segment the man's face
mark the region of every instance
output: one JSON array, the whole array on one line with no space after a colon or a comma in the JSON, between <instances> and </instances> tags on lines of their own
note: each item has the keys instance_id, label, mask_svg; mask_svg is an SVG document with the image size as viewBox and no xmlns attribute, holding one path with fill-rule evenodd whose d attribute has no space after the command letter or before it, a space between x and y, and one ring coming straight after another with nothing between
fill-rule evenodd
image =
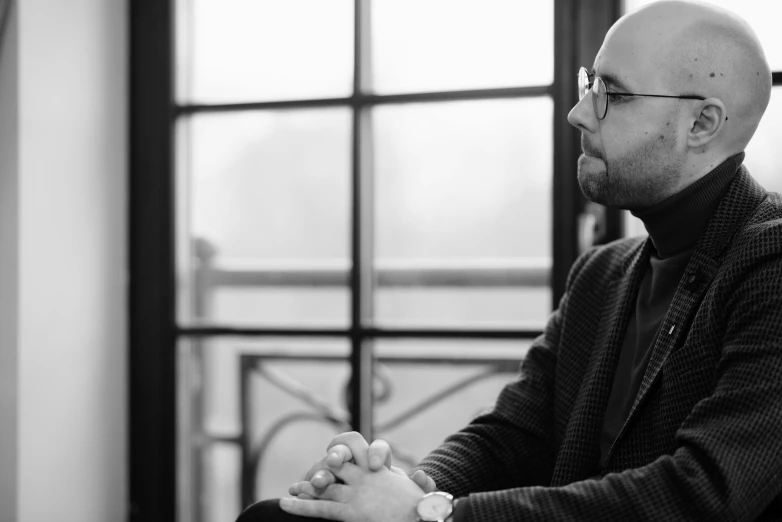
<instances>
[{"instance_id":1,"label":"man's face","mask_svg":"<svg viewBox=\"0 0 782 522\"><path fill-rule=\"evenodd\" d=\"M592 93L590 92L569 112L568 121L582 132L582 153L578 162L578 182L585 196L593 201L610 206L635 210L651 206L674 193L679 183L686 150L680 136L682 104L678 100L661 98L609 96L607 114L603 120L598 120L593 110ZM638 37L627 30L616 30L609 33L595 61L593 74L602 78L608 91L655 94L674 94L660 82L659 62L655 63L649 55L648 46L639 45Z\"/></svg>"}]
</instances>

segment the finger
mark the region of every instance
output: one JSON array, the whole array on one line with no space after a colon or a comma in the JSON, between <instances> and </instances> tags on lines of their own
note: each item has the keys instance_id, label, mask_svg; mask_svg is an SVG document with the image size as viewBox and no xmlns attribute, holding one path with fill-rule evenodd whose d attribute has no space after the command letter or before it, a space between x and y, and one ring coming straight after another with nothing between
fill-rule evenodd
<instances>
[{"instance_id":1,"label":"finger","mask_svg":"<svg viewBox=\"0 0 782 522\"><path fill-rule=\"evenodd\" d=\"M333 446L328 450L328 454L325 459L326 465L333 467L339 467L342 463L351 461L354 458L350 447L343 444L338 444Z\"/></svg>"},{"instance_id":2,"label":"finger","mask_svg":"<svg viewBox=\"0 0 782 522\"><path fill-rule=\"evenodd\" d=\"M315 473L320 470L326 468L325 457L315 463L308 471L305 475L304 480L308 481L311 480Z\"/></svg>"},{"instance_id":3,"label":"finger","mask_svg":"<svg viewBox=\"0 0 782 522\"><path fill-rule=\"evenodd\" d=\"M297 496L298 499L303 500L315 500L315 498L308 495L302 493Z\"/></svg>"},{"instance_id":4,"label":"finger","mask_svg":"<svg viewBox=\"0 0 782 522\"><path fill-rule=\"evenodd\" d=\"M410 478L426 493L432 492L437 490L435 482L432 478L427 476L426 473L421 470L417 470Z\"/></svg>"},{"instance_id":5,"label":"finger","mask_svg":"<svg viewBox=\"0 0 782 522\"><path fill-rule=\"evenodd\" d=\"M425 473L421 470L416 470L410 477L417 485L423 489L427 484L428 478Z\"/></svg>"},{"instance_id":6,"label":"finger","mask_svg":"<svg viewBox=\"0 0 782 522\"><path fill-rule=\"evenodd\" d=\"M338 480L332 472L328 470L320 470L314 474L310 481L315 487L319 488L323 488L327 487L332 484L338 483Z\"/></svg>"},{"instance_id":7,"label":"finger","mask_svg":"<svg viewBox=\"0 0 782 522\"><path fill-rule=\"evenodd\" d=\"M295 515L339 521L344 519L345 510L348 505L326 500L309 500L286 497L281 499L279 504L281 509L286 512Z\"/></svg>"},{"instance_id":8,"label":"finger","mask_svg":"<svg viewBox=\"0 0 782 522\"><path fill-rule=\"evenodd\" d=\"M385 465L387 468L391 469L392 459L392 452L389 444L385 440L377 439L370 444L368 450L368 457L369 469L376 471Z\"/></svg>"},{"instance_id":9,"label":"finger","mask_svg":"<svg viewBox=\"0 0 782 522\"><path fill-rule=\"evenodd\" d=\"M317 488L309 483L302 483L299 490L303 494L311 497L315 499L326 500L344 503L347 497L346 485L336 484L332 485L327 488ZM301 493L297 498L302 498Z\"/></svg>"},{"instance_id":10,"label":"finger","mask_svg":"<svg viewBox=\"0 0 782 522\"><path fill-rule=\"evenodd\" d=\"M327 451L330 451L332 447L335 447L340 444L348 447L352 455L352 458L359 467L366 469L368 469L367 455L368 445L366 441L360 433L354 431L340 434L335 437L328 446Z\"/></svg>"},{"instance_id":11,"label":"finger","mask_svg":"<svg viewBox=\"0 0 782 522\"><path fill-rule=\"evenodd\" d=\"M295 496L299 498L303 498L307 497L314 498L319 498L318 489L313 486L310 482L304 481L302 482L298 482L293 484L289 487L288 492L291 496Z\"/></svg>"},{"instance_id":12,"label":"finger","mask_svg":"<svg viewBox=\"0 0 782 522\"><path fill-rule=\"evenodd\" d=\"M335 470L334 473L344 484L353 485L360 483L369 471L367 468L362 468L355 464L349 462L343 464L339 470Z\"/></svg>"}]
</instances>

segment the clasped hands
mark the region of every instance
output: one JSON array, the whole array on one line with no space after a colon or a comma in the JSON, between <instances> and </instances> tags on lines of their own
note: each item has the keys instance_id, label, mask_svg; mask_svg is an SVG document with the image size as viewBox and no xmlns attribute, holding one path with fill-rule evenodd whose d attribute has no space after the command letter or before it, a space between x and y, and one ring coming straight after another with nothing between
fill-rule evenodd
<instances>
[{"instance_id":1,"label":"clasped hands","mask_svg":"<svg viewBox=\"0 0 782 522\"><path fill-rule=\"evenodd\" d=\"M401 469L392 465L392 453L389 444L382 440L375 440L370 446L358 432L348 432L336 436L328 446L326 456L314 464L307 473L304 481L291 484L289 492L294 498L281 498L280 507L286 512L297 515L348 522L412 522L416 520L415 507L424 494L436 490L435 481L420 470L409 476Z\"/></svg>"}]
</instances>

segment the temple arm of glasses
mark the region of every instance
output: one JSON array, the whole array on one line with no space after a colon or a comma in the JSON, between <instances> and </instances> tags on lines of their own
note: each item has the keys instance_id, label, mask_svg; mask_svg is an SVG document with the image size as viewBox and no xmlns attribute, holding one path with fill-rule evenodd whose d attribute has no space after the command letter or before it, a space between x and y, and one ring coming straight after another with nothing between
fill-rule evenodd
<instances>
[{"instance_id":1,"label":"temple arm of glasses","mask_svg":"<svg viewBox=\"0 0 782 522\"><path fill-rule=\"evenodd\" d=\"M668 95L641 94L637 93L627 93L621 92L607 91L606 94L609 95L635 96L640 97L652 97L669 98L688 99L705 100L706 98L701 96L689 95L682 96Z\"/></svg>"}]
</instances>

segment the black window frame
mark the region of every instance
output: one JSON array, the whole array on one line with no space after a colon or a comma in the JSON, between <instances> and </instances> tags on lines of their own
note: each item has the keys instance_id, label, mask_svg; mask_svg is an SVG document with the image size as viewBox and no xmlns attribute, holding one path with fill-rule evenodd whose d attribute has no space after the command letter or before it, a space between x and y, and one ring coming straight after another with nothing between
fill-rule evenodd
<instances>
[{"instance_id":1,"label":"black window frame","mask_svg":"<svg viewBox=\"0 0 782 522\"><path fill-rule=\"evenodd\" d=\"M338 337L350 339L353 376L351 413L354 427L366 435L371 432L370 389L371 356L365 348L365 340L384 338L439 339L528 339L539 332L523 330L384 329L364 326L362 320L368 305L364 295L369 281L367 208L371 188L361 176L361 110L354 110L353 159L353 199L351 325L348 329L180 327L176 320L174 127L179 115L200 111L340 105L365 106L380 103L496 98L550 94L554 100L552 212L553 256L551 284L554 307L563 293L568 270L579 253L577 226L586 203L576 181L576 162L580 152L579 132L568 124L565 116L576 101L576 70L582 63L591 64L607 29L620 16L621 0L554 0L554 84L549 88L532 87L386 96L363 95L344 100L320 100L181 107L175 103L174 64L175 0L129 3L130 68L129 271L129 448L130 490L129 519L135 522L177 519L176 345L181 337L249 336ZM366 0L354 0L356 13L356 81L360 78L364 32L367 20ZM602 243L622 236L622 213L607 209Z\"/></svg>"}]
</instances>

